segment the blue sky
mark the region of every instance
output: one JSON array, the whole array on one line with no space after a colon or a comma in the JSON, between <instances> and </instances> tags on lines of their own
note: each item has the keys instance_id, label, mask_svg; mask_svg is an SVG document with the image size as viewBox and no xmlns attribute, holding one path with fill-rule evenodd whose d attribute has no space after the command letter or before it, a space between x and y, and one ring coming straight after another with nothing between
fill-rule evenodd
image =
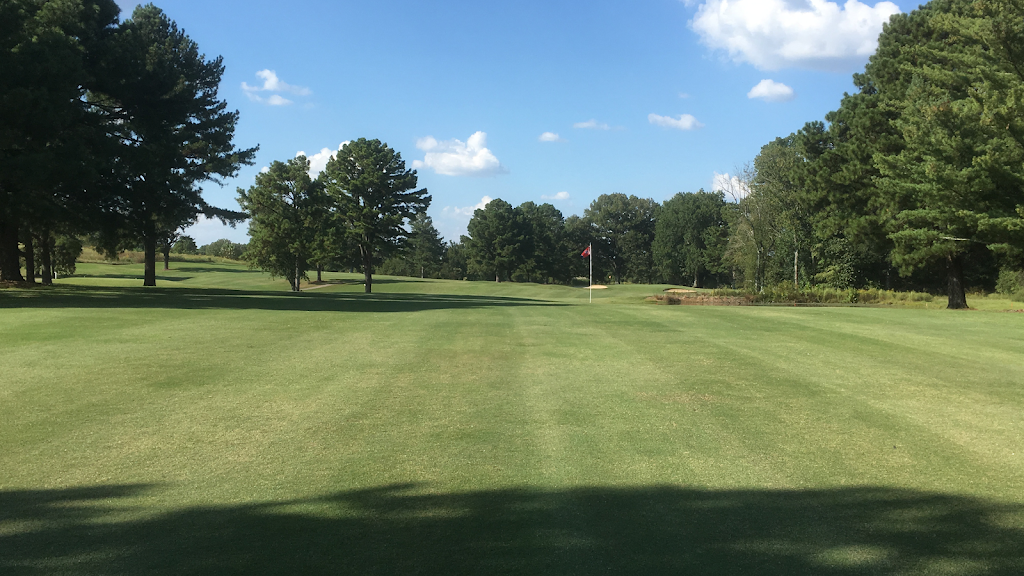
<instances>
[{"instance_id":1,"label":"blue sky","mask_svg":"<svg viewBox=\"0 0 1024 576\"><path fill-rule=\"evenodd\" d=\"M773 138L789 134L835 108L874 49L881 25L893 12L914 10L918 2L799 0L484 1L322 0L304 2L163 0L157 3L210 57L223 56L226 69L219 95L241 113L235 141L239 147L261 146L255 164L225 186L206 185L204 196L215 205L236 209L236 187L249 187L260 167L304 153L323 162L342 142L361 137L381 139L399 152L434 197L429 212L442 235L453 240L463 233L474 208L487 198L501 198L515 205L526 201L551 202L566 215L581 213L597 195L619 192L665 201L677 192L717 188ZM232 230L215 222L202 222L188 231L201 245L223 237L247 242L245 225ZM119 0L126 19L136 4Z\"/></svg>"}]
</instances>

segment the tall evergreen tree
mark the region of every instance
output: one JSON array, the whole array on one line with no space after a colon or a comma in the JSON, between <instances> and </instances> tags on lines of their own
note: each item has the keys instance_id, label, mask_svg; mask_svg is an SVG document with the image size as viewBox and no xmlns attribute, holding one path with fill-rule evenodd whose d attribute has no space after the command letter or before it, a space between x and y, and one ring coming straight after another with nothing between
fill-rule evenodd
<instances>
[{"instance_id":1,"label":"tall evergreen tree","mask_svg":"<svg viewBox=\"0 0 1024 576\"><path fill-rule=\"evenodd\" d=\"M401 155L380 141L361 138L345 145L328 163L320 178L339 215L347 225L347 232L358 247L364 272L366 294L372 292L372 275L375 260L393 253L409 232L404 228L405 222L426 211L431 201L426 189L415 190L417 183L416 171L406 169Z\"/></svg>"},{"instance_id":2,"label":"tall evergreen tree","mask_svg":"<svg viewBox=\"0 0 1024 576\"><path fill-rule=\"evenodd\" d=\"M202 214L232 221L240 220L241 214L211 206L202 198L200 184L234 176L242 165L251 165L256 148L241 150L232 145L238 113L226 111L227 104L218 98L218 88L224 69L221 57L208 61L193 41L158 8L150 4L135 8L131 18L121 23L105 67L100 87L106 97L115 135L121 144L114 170L120 184L117 231L122 238L141 240L145 254L144 286L155 286L155 259L157 243L162 236Z\"/></svg>"},{"instance_id":3,"label":"tall evergreen tree","mask_svg":"<svg viewBox=\"0 0 1024 576\"><path fill-rule=\"evenodd\" d=\"M467 226L468 235L467 247L469 255L469 272L477 276L493 278L498 282L511 279L511 275L521 260L524 236L512 206L501 199L494 199L482 209L477 209Z\"/></svg>"},{"instance_id":4,"label":"tall evergreen tree","mask_svg":"<svg viewBox=\"0 0 1024 576\"><path fill-rule=\"evenodd\" d=\"M49 244L52 240L50 230L65 229L71 222L80 223L86 213L95 217L102 202L87 193L98 174L97 167L105 162L96 156L105 153L101 145L103 121L88 97L102 53L102 46L117 20L118 9L113 0L6 0L0 3L0 99L0 280L21 280L18 242Z\"/></svg>"}]
</instances>

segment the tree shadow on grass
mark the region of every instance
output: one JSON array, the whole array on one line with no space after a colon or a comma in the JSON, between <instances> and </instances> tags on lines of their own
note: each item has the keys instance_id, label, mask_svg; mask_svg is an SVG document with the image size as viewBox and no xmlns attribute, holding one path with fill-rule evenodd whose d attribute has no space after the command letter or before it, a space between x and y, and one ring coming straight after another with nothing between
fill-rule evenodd
<instances>
[{"instance_id":1,"label":"tree shadow on grass","mask_svg":"<svg viewBox=\"0 0 1024 576\"><path fill-rule=\"evenodd\" d=\"M79 575L109 574L194 575L251 574L582 574L819 575L830 576L915 574L1018 575L1024 572L1024 530L1020 527L1024 507L971 497L872 487L794 491L685 489L676 487L622 488L583 488L563 490L515 489L427 495L416 486L390 486L299 501L258 503L238 506L185 508L128 521L117 515L117 500L159 489L151 486L106 486L93 488L0 492L0 573L13 576L57 573Z\"/></svg>"},{"instance_id":2,"label":"tree shadow on grass","mask_svg":"<svg viewBox=\"0 0 1024 576\"><path fill-rule=\"evenodd\" d=\"M124 309L139 308L195 310L218 309L336 312L409 312L427 310L522 306L558 306L563 305L543 300L494 296L403 293L382 293L298 292L250 291L206 288L114 287L80 286L66 285L49 289L0 291L0 308L111 308Z\"/></svg>"}]
</instances>

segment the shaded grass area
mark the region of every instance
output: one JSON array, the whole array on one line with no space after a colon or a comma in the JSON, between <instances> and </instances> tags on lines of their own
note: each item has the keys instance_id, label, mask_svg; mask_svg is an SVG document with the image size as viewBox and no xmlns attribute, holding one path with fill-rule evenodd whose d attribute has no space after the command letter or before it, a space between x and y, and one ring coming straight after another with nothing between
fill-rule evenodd
<instances>
[{"instance_id":1,"label":"shaded grass area","mask_svg":"<svg viewBox=\"0 0 1024 576\"><path fill-rule=\"evenodd\" d=\"M229 290L209 288L174 288L120 289L86 286L74 286L58 290L0 293L0 308L110 308L114 309L151 308L190 310L219 309L324 312L337 311L360 312L408 312L424 310L479 307L484 306L556 306L560 304L543 300L495 296L382 293L368 295L349 293L321 293L317 294L261 291Z\"/></svg>"},{"instance_id":2,"label":"shaded grass area","mask_svg":"<svg viewBox=\"0 0 1024 576\"><path fill-rule=\"evenodd\" d=\"M821 309L653 306L641 302L656 286L611 286L587 305L588 291L564 287L386 278L365 296L358 275L328 274L329 288L291 295L284 284L238 266L197 264L154 290L129 279L100 277L113 269L99 265L51 289L0 290L0 574L410 573L627 574L1013 574L1021 572L1024 522L1023 316L1013 314L858 308Z\"/></svg>"},{"instance_id":3,"label":"shaded grass area","mask_svg":"<svg viewBox=\"0 0 1024 576\"><path fill-rule=\"evenodd\" d=\"M141 518L118 518L117 502L161 487L108 485L89 488L0 492L0 522L27 526L15 535L0 537L0 569L12 576L46 573L129 574L579 574L829 575L962 574L1014 575L1024 571L1024 531L1001 523L1006 514L1020 514L1022 507L974 498L878 487L813 490L705 490L666 486L627 489L594 487L548 490L528 488L425 494L410 484L331 493L313 499L188 508Z\"/></svg>"}]
</instances>

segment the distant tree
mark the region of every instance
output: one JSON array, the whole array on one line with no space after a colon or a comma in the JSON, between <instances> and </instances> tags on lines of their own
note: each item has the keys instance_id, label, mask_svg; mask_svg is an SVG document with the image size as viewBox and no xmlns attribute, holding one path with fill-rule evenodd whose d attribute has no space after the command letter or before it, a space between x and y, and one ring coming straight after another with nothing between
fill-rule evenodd
<instances>
[{"instance_id":1,"label":"distant tree","mask_svg":"<svg viewBox=\"0 0 1024 576\"><path fill-rule=\"evenodd\" d=\"M696 193L677 194L663 204L656 225L655 239L652 248L655 262L664 278L674 283L680 283L684 278L695 287L701 287L706 274L719 272L722 268L722 255L728 235L728 229L722 213L725 203L724 192L709 193L701 190Z\"/></svg>"},{"instance_id":2,"label":"distant tree","mask_svg":"<svg viewBox=\"0 0 1024 576\"><path fill-rule=\"evenodd\" d=\"M177 239L172 248L172 251L177 254L193 255L198 254L198 247L195 241L191 236L183 235Z\"/></svg>"},{"instance_id":3,"label":"distant tree","mask_svg":"<svg viewBox=\"0 0 1024 576\"><path fill-rule=\"evenodd\" d=\"M595 266L608 270L618 284L625 279L640 282L651 282L654 278L654 266L652 248L655 232L655 220L660 206L653 200L616 193L598 196L584 212L585 217L594 225L596 236L594 240L595 249L600 256L600 260L595 260Z\"/></svg>"},{"instance_id":4,"label":"distant tree","mask_svg":"<svg viewBox=\"0 0 1024 576\"><path fill-rule=\"evenodd\" d=\"M583 249L590 245L597 236L596 226L589 220L573 215L565 219L563 227L563 242L559 249L560 254L567 268L567 276L566 281L570 281L574 278L588 278L590 274L590 265L588 260L580 257ZM595 256L598 264L605 255L599 251Z\"/></svg>"},{"instance_id":5,"label":"distant tree","mask_svg":"<svg viewBox=\"0 0 1024 576\"><path fill-rule=\"evenodd\" d=\"M421 277L433 277L440 267L445 249L445 245L437 229L433 226L432 219L424 213L420 213L413 218L410 224L410 231L406 244L405 257L411 268L412 274Z\"/></svg>"},{"instance_id":6,"label":"distant tree","mask_svg":"<svg viewBox=\"0 0 1024 576\"><path fill-rule=\"evenodd\" d=\"M501 199L494 199L483 208L475 210L473 216L467 226L468 235L467 244L469 256L469 273L475 275L494 278L497 283L511 279L511 275L522 260L522 251L524 236L512 206Z\"/></svg>"},{"instance_id":7,"label":"distant tree","mask_svg":"<svg viewBox=\"0 0 1024 576\"><path fill-rule=\"evenodd\" d=\"M247 249L247 245L233 242L228 239L220 239L208 244L200 247L198 252L202 255L217 257L235 260L239 260Z\"/></svg>"},{"instance_id":8,"label":"distant tree","mask_svg":"<svg viewBox=\"0 0 1024 576\"><path fill-rule=\"evenodd\" d=\"M444 247L444 252L442 256L442 261L439 273L440 278L455 280L463 280L468 278L468 266L467 247L468 237L462 236L459 242L449 241Z\"/></svg>"},{"instance_id":9,"label":"distant tree","mask_svg":"<svg viewBox=\"0 0 1024 576\"><path fill-rule=\"evenodd\" d=\"M564 281L569 279L570 275L563 252L564 232L564 219L560 211L548 203L538 205L528 201L515 208L514 213L517 225L522 234L521 257L519 261L518 272L528 281L537 280L546 284L549 279Z\"/></svg>"},{"instance_id":10,"label":"distant tree","mask_svg":"<svg viewBox=\"0 0 1024 576\"><path fill-rule=\"evenodd\" d=\"M231 144L239 113L226 111L226 104L218 98L217 92L224 69L221 58L206 60L195 43L158 8L148 4L136 8L131 18L122 22L114 39L100 84L117 138L121 143L113 170L121 186L120 202L115 211L119 215L118 232L123 238L142 241L145 254L144 286L155 286L155 254L160 238L202 214L232 221L239 219L241 214L211 206L202 198L199 184L209 180L216 181L236 175L240 166L251 164L256 148L241 150Z\"/></svg>"},{"instance_id":11,"label":"distant tree","mask_svg":"<svg viewBox=\"0 0 1024 576\"><path fill-rule=\"evenodd\" d=\"M417 183L416 171L406 169L400 154L378 140L361 139L347 143L330 161L320 178L340 217L347 225L347 233L358 247L364 273L366 293L372 293L372 273L375 259L392 254L409 232L404 228L405 222L428 208L431 200L426 189L415 190Z\"/></svg>"},{"instance_id":12,"label":"distant tree","mask_svg":"<svg viewBox=\"0 0 1024 576\"><path fill-rule=\"evenodd\" d=\"M250 220L249 231L250 241L244 256L251 266L287 279L293 291L299 292L301 280L307 276L317 235L327 207L326 198L319 185L309 177L309 160L301 155L286 162L274 161L267 170L257 175L255 184L247 190L238 189L238 202Z\"/></svg>"}]
</instances>

